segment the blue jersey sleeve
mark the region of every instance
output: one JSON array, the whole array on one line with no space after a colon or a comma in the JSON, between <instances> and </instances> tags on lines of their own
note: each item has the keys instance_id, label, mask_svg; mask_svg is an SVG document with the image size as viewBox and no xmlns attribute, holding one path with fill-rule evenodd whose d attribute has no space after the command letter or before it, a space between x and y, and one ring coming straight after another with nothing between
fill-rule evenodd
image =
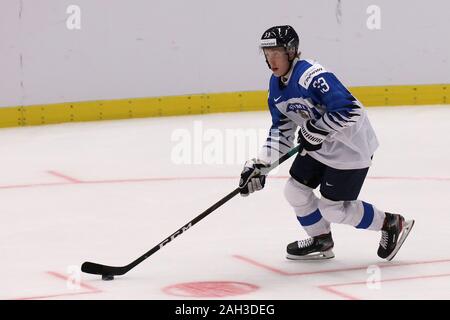
<instances>
[{"instance_id":1,"label":"blue jersey sleeve","mask_svg":"<svg viewBox=\"0 0 450 320\"><path fill-rule=\"evenodd\" d=\"M294 143L295 132L297 125L278 110L271 100L274 100L269 97L268 105L272 119L272 124L267 138L259 154L259 159L269 163L274 161L287 152L293 147Z\"/></svg>"},{"instance_id":2,"label":"blue jersey sleeve","mask_svg":"<svg viewBox=\"0 0 450 320\"><path fill-rule=\"evenodd\" d=\"M322 116L316 123L320 128L330 131L339 131L354 124L362 114L362 105L353 96L341 82L337 79L335 75L329 72L324 72L314 77L310 83L307 90L314 100L322 105L326 108L326 112Z\"/></svg>"}]
</instances>

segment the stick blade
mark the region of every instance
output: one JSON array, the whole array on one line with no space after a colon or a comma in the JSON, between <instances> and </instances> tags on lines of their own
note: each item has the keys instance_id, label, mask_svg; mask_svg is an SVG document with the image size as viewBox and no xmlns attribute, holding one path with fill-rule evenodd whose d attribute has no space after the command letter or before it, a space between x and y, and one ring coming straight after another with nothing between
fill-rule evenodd
<instances>
[{"instance_id":1,"label":"stick blade","mask_svg":"<svg viewBox=\"0 0 450 320\"><path fill-rule=\"evenodd\" d=\"M118 267L108 266L96 263L90 262L85 262L82 264L81 271L83 272L91 274L106 275L112 275L114 276L119 275L123 275L127 270L123 267Z\"/></svg>"}]
</instances>

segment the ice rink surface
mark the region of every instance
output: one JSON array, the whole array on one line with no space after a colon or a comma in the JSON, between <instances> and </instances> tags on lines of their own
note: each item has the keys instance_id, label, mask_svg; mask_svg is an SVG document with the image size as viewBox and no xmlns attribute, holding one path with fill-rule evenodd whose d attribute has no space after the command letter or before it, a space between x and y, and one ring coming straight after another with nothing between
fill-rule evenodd
<instances>
[{"instance_id":1,"label":"ice rink surface","mask_svg":"<svg viewBox=\"0 0 450 320\"><path fill-rule=\"evenodd\" d=\"M307 237L282 193L292 158L268 179L264 190L245 198L237 196L125 275L110 281L102 281L99 276L80 274L79 268L84 260L113 265L125 265L140 256L235 188L243 165L242 148L232 141L235 137L247 138L243 132L267 132L270 126L269 112L238 113L80 123L5 129L0 129L1 166L0 185L1 218L0 231L0 299L330 299L450 299L450 145L449 130L450 110L448 106L368 108L369 117L381 143L359 198L387 211L402 213L405 217L415 219L416 223L408 239L392 262L382 261L376 254L381 233L339 225L332 225L336 258L325 261L295 262L284 259L287 243ZM248 157L256 154L250 145Z\"/></svg>"}]
</instances>

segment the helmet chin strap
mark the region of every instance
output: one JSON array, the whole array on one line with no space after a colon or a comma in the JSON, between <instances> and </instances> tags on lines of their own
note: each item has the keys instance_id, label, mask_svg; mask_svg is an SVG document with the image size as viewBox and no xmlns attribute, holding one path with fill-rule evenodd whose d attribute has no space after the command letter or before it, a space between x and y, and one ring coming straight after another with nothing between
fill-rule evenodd
<instances>
[{"instance_id":1,"label":"helmet chin strap","mask_svg":"<svg viewBox=\"0 0 450 320\"><path fill-rule=\"evenodd\" d=\"M291 71L293 65L293 61L296 59L291 59L293 60L289 60L289 67L287 71L282 77L283 77L288 74L289 74L290 70Z\"/></svg>"},{"instance_id":2,"label":"helmet chin strap","mask_svg":"<svg viewBox=\"0 0 450 320\"><path fill-rule=\"evenodd\" d=\"M291 71L293 64L294 59L295 61L295 55L293 59L289 59L289 54L286 48L285 47L287 58L288 56L289 66L289 67L287 71L283 76L283 77L288 74L289 74L290 70Z\"/></svg>"}]
</instances>

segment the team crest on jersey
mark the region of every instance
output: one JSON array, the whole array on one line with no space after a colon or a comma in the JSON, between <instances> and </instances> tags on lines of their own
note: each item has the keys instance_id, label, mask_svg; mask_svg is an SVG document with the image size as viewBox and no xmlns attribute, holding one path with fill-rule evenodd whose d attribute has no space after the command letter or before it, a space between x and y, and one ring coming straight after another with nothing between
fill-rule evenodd
<instances>
[{"instance_id":1,"label":"team crest on jersey","mask_svg":"<svg viewBox=\"0 0 450 320\"><path fill-rule=\"evenodd\" d=\"M291 103L287 105L286 111L287 113L291 112L299 114L302 118L306 119L313 118L310 113L309 109L306 105L299 103Z\"/></svg>"}]
</instances>

